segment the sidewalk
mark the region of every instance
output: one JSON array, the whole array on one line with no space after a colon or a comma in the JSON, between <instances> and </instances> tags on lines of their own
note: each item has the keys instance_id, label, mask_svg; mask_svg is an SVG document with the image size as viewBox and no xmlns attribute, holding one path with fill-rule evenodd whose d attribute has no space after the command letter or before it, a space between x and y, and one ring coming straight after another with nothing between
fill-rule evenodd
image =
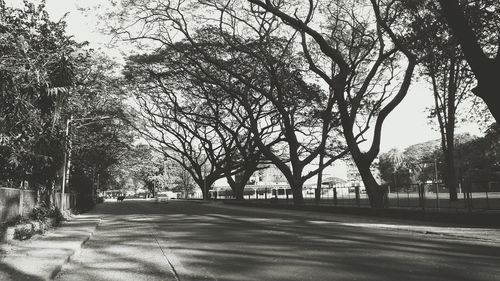
<instances>
[{"instance_id":1,"label":"sidewalk","mask_svg":"<svg viewBox=\"0 0 500 281\"><path fill-rule=\"evenodd\" d=\"M59 227L50 230L43 235L39 235L25 241L17 241L11 244L4 244L0 245L0 280L4 281L17 280L50 280L55 277L62 267L82 246L92 235L100 221L99 217L93 213L74 216L67 221L63 222Z\"/></svg>"},{"instance_id":2,"label":"sidewalk","mask_svg":"<svg viewBox=\"0 0 500 281\"><path fill-rule=\"evenodd\" d=\"M280 213L289 216L297 215L310 217L313 223L321 224L328 223L355 227L388 229L396 231L406 231L428 235L436 235L461 239L500 243L500 228L498 224L500 221L500 217L498 213L488 215L487 220L478 219L482 214L477 213L461 221L454 215L449 217L445 214L437 220L432 220L432 216L438 214L429 212L423 217L419 211L381 210L375 210L367 208L360 210L360 208L329 208L307 205L299 206L276 204L249 202L242 202L225 200L222 202L212 202L220 207L241 209L246 208L250 209L258 208L260 212L267 212L275 214ZM474 223L473 219L479 220Z\"/></svg>"}]
</instances>

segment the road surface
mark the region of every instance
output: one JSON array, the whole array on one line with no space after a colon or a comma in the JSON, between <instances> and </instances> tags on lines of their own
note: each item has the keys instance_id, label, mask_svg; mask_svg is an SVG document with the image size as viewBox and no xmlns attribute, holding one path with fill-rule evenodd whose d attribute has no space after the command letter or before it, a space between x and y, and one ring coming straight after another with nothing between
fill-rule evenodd
<instances>
[{"instance_id":1,"label":"road surface","mask_svg":"<svg viewBox=\"0 0 500 281\"><path fill-rule=\"evenodd\" d=\"M102 220L95 233L82 250L65 266L55 280L180 280L184 281L199 280L260 280L406 280L500 280L500 243L427 234L395 229L350 225L340 222L332 215L253 209L230 206L177 201L156 204L152 201L140 200L126 200L122 203L107 203L99 205L94 212L102 214Z\"/></svg>"}]
</instances>

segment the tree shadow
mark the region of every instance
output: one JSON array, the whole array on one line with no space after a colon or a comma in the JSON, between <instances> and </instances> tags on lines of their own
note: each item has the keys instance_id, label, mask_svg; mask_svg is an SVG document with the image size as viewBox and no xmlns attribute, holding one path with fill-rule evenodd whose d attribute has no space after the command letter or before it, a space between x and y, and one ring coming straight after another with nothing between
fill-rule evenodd
<instances>
[{"instance_id":1,"label":"tree shadow","mask_svg":"<svg viewBox=\"0 0 500 281\"><path fill-rule=\"evenodd\" d=\"M140 203L125 203L105 205L100 210L105 216L99 228L99 233L85 247L90 257L76 260L72 269L75 273L88 272L94 280L114 280L111 274L121 274L125 276L142 276L151 280L173 279L168 263L173 265L182 280L406 280L493 280L500 275L500 269L496 266L500 261L500 246L489 243L471 242L441 237L389 230L356 227L337 224L333 221L322 224L314 223L318 219L297 215L286 216L263 212L216 208L204 204L173 203L157 205L150 202ZM61 280L81 280L68 273ZM167 258L163 258L158 254L159 246Z\"/></svg>"},{"instance_id":2,"label":"tree shadow","mask_svg":"<svg viewBox=\"0 0 500 281\"><path fill-rule=\"evenodd\" d=\"M38 281L42 281L45 279L32 275L31 275L16 269L0 261L0 280L4 281L15 280Z\"/></svg>"}]
</instances>

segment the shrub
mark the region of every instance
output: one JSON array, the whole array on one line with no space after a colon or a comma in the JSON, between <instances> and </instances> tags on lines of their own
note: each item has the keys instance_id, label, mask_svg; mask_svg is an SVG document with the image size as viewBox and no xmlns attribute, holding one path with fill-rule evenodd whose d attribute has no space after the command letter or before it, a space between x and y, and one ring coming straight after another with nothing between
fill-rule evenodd
<instances>
[{"instance_id":1,"label":"shrub","mask_svg":"<svg viewBox=\"0 0 500 281\"><path fill-rule=\"evenodd\" d=\"M49 210L49 217L54 218L57 225L58 224L65 219L64 218L64 217L60 210L57 208L53 208Z\"/></svg>"},{"instance_id":2,"label":"shrub","mask_svg":"<svg viewBox=\"0 0 500 281\"><path fill-rule=\"evenodd\" d=\"M30 219L38 221L44 221L49 217L50 209L46 207L42 206L40 206L33 208L33 209L29 216Z\"/></svg>"},{"instance_id":3,"label":"shrub","mask_svg":"<svg viewBox=\"0 0 500 281\"><path fill-rule=\"evenodd\" d=\"M14 233L14 239L21 240L25 240L31 238L34 234L34 232L32 224L28 224L23 224L16 226Z\"/></svg>"},{"instance_id":4,"label":"shrub","mask_svg":"<svg viewBox=\"0 0 500 281\"><path fill-rule=\"evenodd\" d=\"M29 219L20 216L13 219L3 224L2 227L5 228L9 226L15 226L14 235L14 239L21 240L25 240L30 238L37 233L42 234L44 231L52 226L52 222L48 222L50 218L53 218L56 225L60 223L65 218L62 214L59 209L54 206L46 207L45 205L41 205L34 208L29 215Z\"/></svg>"},{"instance_id":5,"label":"shrub","mask_svg":"<svg viewBox=\"0 0 500 281\"><path fill-rule=\"evenodd\" d=\"M64 217L60 211L59 209L54 206L48 207L42 205L42 206L35 207L29 215L30 219L37 221L44 222L49 218L54 218L57 224L62 221Z\"/></svg>"}]
</instances>

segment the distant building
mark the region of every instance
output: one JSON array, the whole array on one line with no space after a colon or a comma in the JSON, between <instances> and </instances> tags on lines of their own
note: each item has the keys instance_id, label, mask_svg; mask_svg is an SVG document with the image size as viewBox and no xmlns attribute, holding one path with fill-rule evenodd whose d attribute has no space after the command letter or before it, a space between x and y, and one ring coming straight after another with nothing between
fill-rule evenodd
<instances>
[{"instance_id":1,"label":"distant building","mask_svg":"<svg viewBox=\"0 0 500 281\"><path fill-rule=\"evenodd\" d=\"M322 188L326 189L337 188L339 194L346 194L350 192L354 192L354 187L360 187L361 192L365 189L363 182L355 164L351 159L342 159L334 162L323 170L322 177ZM288 189L289 185L283 173L274 165L270 164L267 168L257 171L250 178L246 187L245 191L264 189ZM317 186L318 176L317 174L310 178L304 183L303 192L305 197L312 197ZM225 178L215 182L213 186L213 191L229 190L229 185ZM318 169L319 161L315 161L304 168L303 175ZM378 169L374 167L372 172L376 179L380 182Z\"/></svg>"},{"instance_id":2,"label":"distant building","mask_svg":"<svg viewBox=\"0 0 500 281\"><path fill-rule=\"evenodd\" d=\"M250 181L253 181L254 186L255 185L278 185L287 184L287 180L280 170L274 165L269 165L269 167L267 168L256 171L252 177L251 177Z\"/></svg>"}]
</instances>

